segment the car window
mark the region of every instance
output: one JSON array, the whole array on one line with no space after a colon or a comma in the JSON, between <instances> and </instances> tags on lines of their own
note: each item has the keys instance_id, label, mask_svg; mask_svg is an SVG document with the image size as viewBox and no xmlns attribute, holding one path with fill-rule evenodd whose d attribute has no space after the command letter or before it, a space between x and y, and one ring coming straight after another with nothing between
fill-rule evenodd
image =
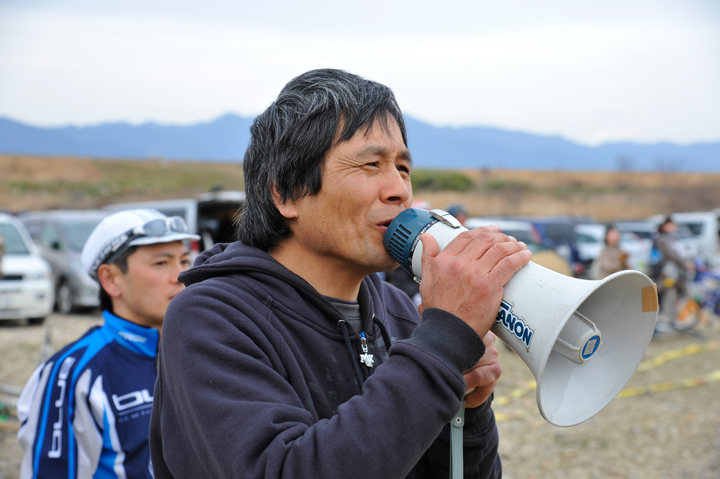
<instances>
[{"instance_id":1,"label":"car window","mask_svg":"<svg viewBox=\"0 0 720 479\"><path fill-rule=\"evenodd\" d=\"M23 220L23 224L31 237L36 243L39 243L40 235L42 227L42 223L38 221L30 220Z\"/></svg>"},{"instance_id":2,"label":"car window","mask_svg":"<svg viewBox=\"0 0 720 479\"><path fill-rule=\"evenodd\" d=\"M674 236L681 239L690 239L694 237L695 235L689 227L685 224L677 224L677 229Z\"/></svg>"},{"instance_id":3,"label":"car window","mask_svg":"<svg viewBox=\"0 0 720 479\"><path fill-rule=\"evenodd\" d=\"M99 223L101 219L89 219L85 220L67 220L60 224L68 244L67 245L68 249L76 251L81 251L91 233Z\"/></svg>"},{"instance_id":4,"label":"car window","mask_svg":"<svg viewBox=\"0 0 720 479\"><path fill-rule=\"evenodd\" d=\"M578 233L577 236L577 241L578 243L587 244L596 244L600 242L598 239L586 234L582 233Z\"/></svg>"},{"instance_id":5,"label":"car window","mask_svg":"<svg viewBox=\"0 0 720 479\"><path fill-rule=\"evenodd\" d=\"M576 242L577 235L572 224L556 224L550 223L546 225L546 237L551 239L555 241L563 241Z\"/></svg>"},{"instance_id":6,"label":"car window","mask_svg":"<svg viewBox=\"0 0 720 479\"><path fill-rule=\"evenodd\" d=\"M45 223L42 228L40 235L39 242L44 248L49 249L53 249L53 244L59 244L59 249L63 249L63 245L60 237L58 232L56 228L53 224L49 223Z\"/></svg>"},{"instance_id":7,"label":"car window","mask_svg":"<svg viewBox=\"0 0 720 479\"><path fill-rule=\"evenodd\" d=\"M653 235L652 232L648 231L640 231L634 230L636 231L632 231L636 234L641 238L646 239L653 239Z\"/></svg>"},{"instance_id":8,"label":"car window","mask_svg":"<svg viewBox=\"0 0 720 479\"><path fill-rule=\"evenodd\" d=\"M686 227L691 231L694 236L700 236L702 233L704 224L701 222L689 222L685 223L681 224Z\"/></svg>"},{"instance_id":9,"label":"car window","mask_svg":"<svg viewBox=\"0 0 720 479\"><path fill-rule=\"evenodd\" d=\"M3 236L5 244L5 254L22 255L28 255L29 253L28 247L15 226L9 223L0 223L0 234Z\"/></svg>"},{"instance_id":10,"label":"car window","mask_svg":"<svg viewBox=\"0 0 720 479\"><path fill-rule=\"evenodd\" d=\"M621 232L621 242L634 242L641 241L642 237L636 233L635 232L627 231L623 231L625 232Z\"/></svg>"}]
</instances>

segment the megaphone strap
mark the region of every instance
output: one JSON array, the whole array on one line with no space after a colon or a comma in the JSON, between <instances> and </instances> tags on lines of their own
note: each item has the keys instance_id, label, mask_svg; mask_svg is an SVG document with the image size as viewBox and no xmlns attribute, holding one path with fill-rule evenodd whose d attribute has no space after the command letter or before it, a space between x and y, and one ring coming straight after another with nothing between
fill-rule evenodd
<instances>
[{"instance_id":1,"label":"megaphone strap","mask_svg":"<svg viewBox=\"0 0 720 479\"><path fill-rule=\"evenodd\" d=\"M450 462L450 479L462 479L464 475L463 452L463 429L464 423L465 401L463 397L459 411L451 421L450 442L450 451L451 455Z\"/></svg>"}]
</instances>

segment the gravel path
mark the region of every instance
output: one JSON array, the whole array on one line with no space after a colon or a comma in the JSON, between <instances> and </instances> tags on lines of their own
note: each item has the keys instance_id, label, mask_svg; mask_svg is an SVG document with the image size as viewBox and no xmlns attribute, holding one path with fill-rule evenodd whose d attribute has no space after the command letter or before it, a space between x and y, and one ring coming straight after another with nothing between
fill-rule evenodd
<instances>
[{"instance_id":1,"label":"gravel path","mask_svg":"<svg viewBox=\"0 0 720 479\"><path fill-rule=\"evenodd\" d=\"M653 339L643 364L631 379L627 389L599 414L582 424L568 428L558 428L547 423L537 411L531 373L510 350L501 345L501 358L504 372L496 393L495 409L499 422L504 478L581 479L608 478L649 479L720 478L720 325L716 323L711 326L701 325L695 330L702 335L674 334ZM52 348L58 348L79 336L89 327L100 322L99 315L53 315L41 326L0 323L0 384L21 388L38 363L48 336ZM0 418L0 479L18 479L21 451L15 439L16 419L10 414L6 419ZM0 402L7 405L13 402L12 395L0 394Z\"/></svg>"}]
</instances>

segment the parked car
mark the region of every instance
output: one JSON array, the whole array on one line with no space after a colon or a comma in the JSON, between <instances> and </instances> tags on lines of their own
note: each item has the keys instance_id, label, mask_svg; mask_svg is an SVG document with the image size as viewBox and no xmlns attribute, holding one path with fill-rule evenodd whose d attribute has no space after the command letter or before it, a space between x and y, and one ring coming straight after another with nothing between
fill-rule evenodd
<instances>
[{"instance_id":1,"label":"parked car","mask_svg":"<svg viewBox=\"0 0 720 479\"><path fill-rule=\"evenodd\" d=\"M43 259L23 225L16 217L0 212L0 233L3 237L4 243L4 253L2 257L0 276L0 320L29 320L33 323L42 323L51 312L54 298L52 273L51 268L47 261Z\"/></svg>"},{"instance_id":2,"label":"parked car","mask_svg":"<svg viewBox=\"0 0 720 479\"><path fill-rule=\"evenodd\" d=\"M241 191L216 191L201 194L194 198L148 201L112 204L103 208L111 212L135 208L153 208L168 216L182 216L187 223L190 233L201 235L201 240L191 242L190 246L192 255L194 256L218 243L224 243L231 242L237 239L235 220L244 205L245 199L245 193Z\"/></svg>"},{"instance_id":3,"label":"parked car","mask_svg":"<svg viewBox=\"0 0 720 479\"><path fill-rule=\"evenodd\" d=\"M510 236L515 237L518 241L522 241L529 245L531 244L535 247L540 246L541 238L533 224L528 221L516 220L488 217L471 217L466 220L465 227L471 229L483 226L492 225L497 226L500 231Z\"/></svg>"},{"instance_id":4,"label":"parked car","mask_svg":"<svg viewBox=\"0 0 720 479\"><path fill-rule=\"evenodd\" d=\"M630 231L634 233L639 237L651 248L657 233L657 223L646 221L618 221L613 223L618 230L622 232Z\"/></svg>"},{"instance_id":5,"label":"parked car","mask_svg":"<svg viewBox=\"0 0 720 479\"><path fill-rule=\"evenodd\" d=\"M73 311L93 309L99 306L99 285L83 269L80 258L82 249L88 237L100 221L108 215L108 211L94 210L54 210L22 213L18 216L25 226L33 240L40 250L41 255L50 263L54 276L55 310L66 315Z\"/></svg>"},{"instance_id":6,"label":"parked car","mask_svg":"<svg viewBox=\"0 0 720 479\"><path fill-rule=\"evenodd\" d=\"M655 239L658 233L658 226L666 217L661 215L656 215L645 221L623 221L615 223L619 230L624 231L629 230L639 235L652 248ZM677 248L680 255L689 259L695 259L698 255L698 244L691 230L686 224L678 223L675 235Z\"/></svg>"},{"instance_id":7,"label":"parked car","mask_svg":"<svg viewBox=\"0 0 720 479\"><path fill-rule=\"evenodd\" d=\"M534 225L541 239L542 244L547 247L554 249L559 255L566 259L569 264L574 276L582 278L586 273L584 265L579 256L577 241L577 234L575 230L575 225L582 223L590 223L595 222L590 218L584 217L562 216L546 216L542 217L513 218L529 221Z\"/></svg>"},{"instance_id":8,"label":"parked car","mask_svg":"<svg viewBox=\"0 0 720 479\"><path fill-rule=\"evenodd\" d=\"M604 245L604 238L606 230L605 225L599 224L583 224L574 226L577 236L578 258L588 267L597 258Z\"/></svg>"},{"instance_id":9,"label":"parked car","mask_svg":"<svg viewBox=\"0 0 720 479\"><path fill-rule=\"evenodd\" d=\"M580 259L584 262L587 270L605 245L605 236L607 229L606 225L600 224L581 224L574 226L578 235L578 251ZM649 271L652 243L648 243L635 233L627 230L625 231L619 229L620 233L620 238L619 247L628 254L628 267L647 274Z\"/></svg>"},{"instance_id":10,"label":"parked car","mask_svg":"<svg viewBox=\"0 0 720 479\"><path fill-rule=\"evenodd\" d=\"M469 229L490 225L496 225L500 231L521 241L527 244L529 249L533 254L532 261L535 263L557 272L573 277L573 273L567 260L552 249L541 244L541 239L534 225L528 221L491 218L472 217L466 220L465 226Z\"/></svg>"}]
</instances>

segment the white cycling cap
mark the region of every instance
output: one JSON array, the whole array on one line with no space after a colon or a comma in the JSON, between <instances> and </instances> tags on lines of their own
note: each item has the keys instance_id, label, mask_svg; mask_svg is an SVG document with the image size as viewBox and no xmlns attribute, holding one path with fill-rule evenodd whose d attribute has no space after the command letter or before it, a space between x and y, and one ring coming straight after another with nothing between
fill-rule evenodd
<instances>
[{"instance_id":1,"label":"white cycling cap","mask_svg":"<svg viewBox=\"0 0 720 479\"><path fill-rule=\"evenodd\" d=\"M81 261L86 272L93 278L97 278L97 270L101 264L111 263L130 247L186 240L200 241L200 236L189 233L185 221L180 216L168 217L154 209L132 209L117 212L103 219L96 227L90 235L83 248L81 255Z\"/></svg>"}]
</instances>

